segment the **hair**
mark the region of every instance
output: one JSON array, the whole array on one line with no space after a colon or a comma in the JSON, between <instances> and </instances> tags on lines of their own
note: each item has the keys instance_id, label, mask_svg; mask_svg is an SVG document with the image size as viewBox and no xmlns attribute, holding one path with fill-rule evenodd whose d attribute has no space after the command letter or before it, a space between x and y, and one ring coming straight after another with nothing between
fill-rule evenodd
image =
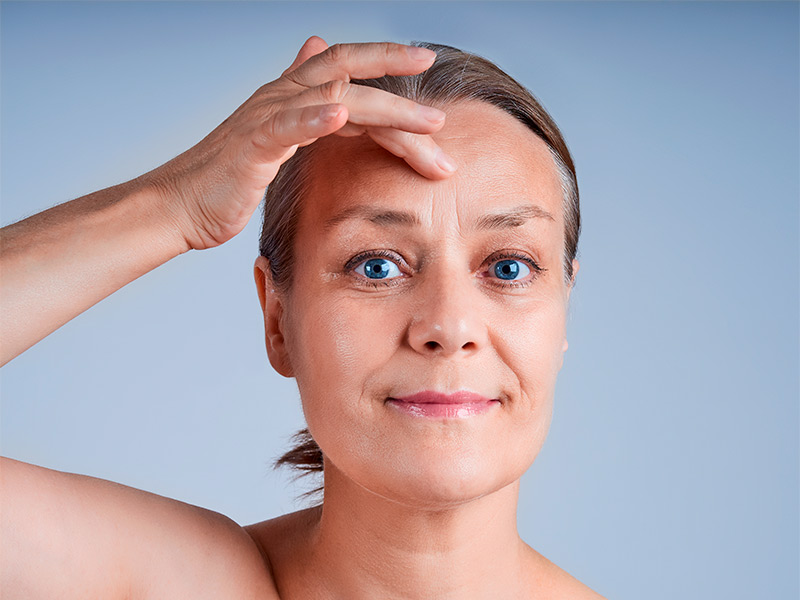
<instances>
[{"instance_id":1,"label":"hair","mask_svg":"<svg viewBox=\"0 0 800 600\"><path fill-rule=\"evenodd\" d=\"M545 142L553 159L562 189L565 226L564 261L564 277L569 286L575 283L572 262L576 256L580 229L579 194L574 163L564 139L552 118L531 93L493 63L479 56L449 46L415 41L413 45L434 50L438 56L432 66L421 74L409 76L386 76L375 79L350 81L355 84L376 88L421 103L440 107L464 101L480 101L497 107L519 120ZM298 149L294 156L284 163L266 191L263 212L263 225L260 240L260 254L268 259L274 288L287 293L292 287L293 244L303 198L307 186L314 144ZM323 453L306 427L293 436L294 447L275 461L274 468L287 465L297 470L297 477L323 472ZM308 492L304 496L316 494L322 490L322 486Z\"/></svg>"}]
</instances>

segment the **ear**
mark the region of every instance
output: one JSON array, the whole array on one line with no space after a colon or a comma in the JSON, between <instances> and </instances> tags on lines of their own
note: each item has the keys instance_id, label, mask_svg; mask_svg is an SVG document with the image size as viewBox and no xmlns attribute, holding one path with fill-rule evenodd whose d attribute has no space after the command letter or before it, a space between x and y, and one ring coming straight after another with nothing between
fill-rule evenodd
<instances>
[{"instance_id":1,"label":"ear","mask_svg":"<svg viewBox=\"0 0 800 600\"><path fill-rule=\"evenodd\" d=\"M580 266L580 265L577 259L572 259L572 273L570 281L567 292L568 292L567 299L568 300L574 287L576 279Z\"/></svg>"},{"instance_id":2,"label":"ear","mask_svg":"<svg viewBox=\"0 0 800 600\"><path fill-rule=\"evenodd\" d=\"M260 255L256 260L254 267L254 275L260 302L264 318L266 347L270 363L277 372L285 377L293 377L293 372L289 358L284 332L284 316L285 300L280 292L275 289L268 260Z\"/></svg>"},{"instance_id":3,"label":"ear","mask_svg":"<svg viewBox=\"0 0 800 600\"><path fill-rule=\"evenodd\" d=\"M576 278L580 267L579 263L576 259L572 259L572 274L569 285L567 291L567 302L569 302L570 296L575 284ZM565 335L565 338L563 344L563 352L566 352L568 348L568 342ZM563 356L562 361L563 363Z\"/></svg>"}]
</instances>

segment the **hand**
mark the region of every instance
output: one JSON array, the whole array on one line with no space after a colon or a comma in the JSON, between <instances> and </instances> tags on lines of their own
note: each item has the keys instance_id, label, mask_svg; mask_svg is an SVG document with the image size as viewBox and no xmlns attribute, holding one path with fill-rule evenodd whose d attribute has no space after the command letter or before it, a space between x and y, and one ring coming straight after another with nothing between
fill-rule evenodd
<instances>
[{"instance_id":1,"label":"hand","mask_svg":"<svg viewBox=\"0 0 800 600\"><path fill-rule=\"evenodd\" d=\"M142 177L140 181L155 188L169 218L175 222L185 241L185 250L210 248L224 243L242 230L261 201L265 189L274 178L279 168L297 149L330 134L349 136L366 134L424 176L435 179L448 177L453 171L452 162L429 136L444 125L445 113L383 91L349 83L351 79L366 79L390 75L412 75L429 68L435 59L435 53L429 50L388 43L353 44L328 46L321 38L311 37L303 46L293 64L276 80L261 87L225 121L193 148Z\"/></svg>"}]
</instances>

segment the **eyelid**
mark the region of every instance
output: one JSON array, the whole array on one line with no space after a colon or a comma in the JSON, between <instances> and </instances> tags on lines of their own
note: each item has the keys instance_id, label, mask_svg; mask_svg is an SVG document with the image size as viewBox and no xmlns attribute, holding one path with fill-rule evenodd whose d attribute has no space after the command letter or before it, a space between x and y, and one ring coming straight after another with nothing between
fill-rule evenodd
<instances>
[{"instance_id":1,"label":"eyelid","mask_svg":"<svg viewBox=\"0 0 800 600\"><path fill-rule=\"evenodd\" d=\"M484 264L491 264L498 261L510 259L519 260L526 263L531 269L538 272L542 272L548 270L538 265L538 262L526 253L510 250L502 250L491 255Z\"/></svg>"},{"instance_id":2,"label":"eyelid","mask_svg":"<svg viewBox=\"0 0 800 600\"><path fill-rule=\"evenodd\" d=\"M363 285L375 288L392 286L401 283L408 275L409 268L407 264L400 255L395 252L388 250L383 249L379 250L370 250L361 252L347 261L343 269L346 274L351 276L358 285ZM356 269L364 263L375 258L382 258L394 263L402 274L389 278L375 279L369 278L357 272Z\"/></svg>"},{"instance_id":3,"label":"eyelid","mask_svg":"<svg viewBox=\"0 0 800 600\"><path fill-rule=\"evenodd\" d=\"M489 273L491 266L497 262L504 260L517 260L524 263L529 267L530 272L528 278L517 280L504 280L500 278L489 275L483 275L484 278L491 280L492 285L508 288L513 287L523 287L531 284L542 274L548 270L542 267L532 258L525 254L513 251L501 251L490 256L485 262L486 269L481 271L482 274Z\"/></svg>"},{"instance_id":4,"label":"eyelid","mask_svg":"<svg viewBox=\"0 0 800 600\"><path fill-rule=\"evenodd\" d=\"M383 258L394 261L401 270L409 271L408 265L402 257L395 252L388 250L382 249L380 250L370 250L361 252L347 261L347 262L344 266L344 271L351 272L362 263L372 258Z\"/></svg>"}]
</instances>

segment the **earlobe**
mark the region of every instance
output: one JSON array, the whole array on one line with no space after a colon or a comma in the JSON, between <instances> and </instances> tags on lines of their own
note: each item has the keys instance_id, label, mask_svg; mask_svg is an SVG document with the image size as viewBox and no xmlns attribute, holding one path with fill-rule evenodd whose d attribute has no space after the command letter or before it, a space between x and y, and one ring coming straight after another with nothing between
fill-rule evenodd
<instances>
[{"instance_id":1,"label":"earlobe","mask_svg":"<svg viewBox=\"0 0 800 600\"><path fill-rule=\"evenodd\" d=\"M254 267L254 275L258 294L264 318L266 348L271 365L277 372L285 377L294 377L286 344L283 319L284 315L284 300L279 291L275 289L268 260L260 255L256 260Z\"/></svg>"}]
</instances>

